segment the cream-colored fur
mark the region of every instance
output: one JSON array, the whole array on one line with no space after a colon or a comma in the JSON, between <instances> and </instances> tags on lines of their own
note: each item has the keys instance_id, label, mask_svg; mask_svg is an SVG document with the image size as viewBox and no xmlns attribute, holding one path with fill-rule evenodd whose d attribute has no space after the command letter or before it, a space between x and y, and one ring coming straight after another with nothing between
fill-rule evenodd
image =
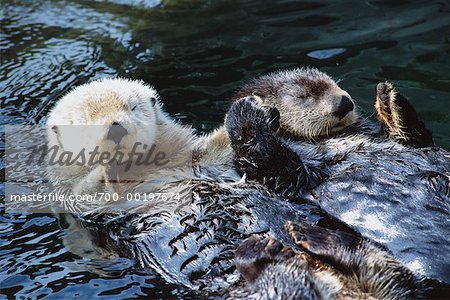
<instances>
[{"instance_id":1,"label":"cream-colored fur","mask_svg":"<svg viewBox=\"0 0 450 300\"><path fill-rule=\"evenodd\" d=\"M83 150L86 156L97 148L99 153L108 152L112 156L119 151L128 155L134 146L137 153L146 153L152 144L157 144L160 139L160 127L169 126L175 126L163 110L157 92L151 87L142 82L116 78L117 79L105 79L86 84L76 88L63 97L52 110L47 121L48 130L48 147L59 146L59 152L68 151L75 155ZM78 160L79 164L74 163L64 166L50 165L48 172L50 178L54 183L69 185L68 192L75 194L90 194L96 192L115 192L115 187L108 183L108 166L99 163L100 159L100 154L95 157L92 164L85 161ZM107 138L107 132L116 122L126 129L127 133L118 144ZM126 179L134 179L142 170L132 165ZM190 133L188 133L180 126L173 132L190 137ZM172 138L176 142L185 142L185 140Z\"/></svg>"},{"instance_id":2,"label":"cream-colored fur","mask_svg":"<svg viewBox=\"0 0 450 300\"><path fill-rule=\"evenodd\" d=\"M170 156L170 163L162 167L133 165L126 173L121 167L117 178L110 178L109 167L104 164L72 164L65 166L51 165L48 170L49 177L57 185L66 185L66 192L78 195L99 192L116 193L123 194L136 191L155 192L159 190L158 186L164 186L172 180L178 180L180 176L192 177L192 170L185 167L192 166L202 168L213 167L222 172L232 169L233 155L226 133L223 127L208 135L196 137L188 127L179 125L165 113L156 91L150 86L138 81L117 78L96 81L77 87L61 99L50 113L47 123L48 129L48 147L59 146L59 151L69 151L77 154L84 149L86 154L98 147L99 152L108 152L112 155L118 151L129 154L136 142L141 143L136 150L145 154L148 149L143 148L143 144L156 146L154 153L160 152ZM106 138L108 131L115 122L124 127L128 132L117 147L116 143ZM112 183L114 179L118 179L118 183Z\"/></svg>"}]
</instances>

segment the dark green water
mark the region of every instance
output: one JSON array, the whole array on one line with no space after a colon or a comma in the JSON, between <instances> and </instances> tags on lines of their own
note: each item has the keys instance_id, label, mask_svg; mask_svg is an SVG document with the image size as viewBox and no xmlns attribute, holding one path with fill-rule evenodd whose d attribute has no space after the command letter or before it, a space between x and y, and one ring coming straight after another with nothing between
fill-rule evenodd
<instances>
[{"instance_id":1,"label":"dark green water","mask_svg":"<svg viewBox=\"0 0 450 300\"><path fill-rule=\"evenodd\" d=\"M220 124L228 107L228 98L244 81L257 75L282 68L309 66L319 67L340 81L340 85L350 93L363 111L372 112L376 83L388 79L394 82L411 100L434 135L436 144L450 149L450 4L446 1L228 1L160 1L156 0L62 1L23 1L1 0L0 69L0 91L2 124L44 124L46 114L58 98L74 86L102 77L119 76L143 80L154 85L161 95L168 111L182 121L192 125L200 132L208 131ZM129 261L102 262L82 259L66 251L60 242L62 234L54 217L8 214L0 207L0 292L10 297L52 298L71 297L86 298L99 297L183 297L186 291L164 283L152 274L133 270Z\"/></svg>"}]
</instances>

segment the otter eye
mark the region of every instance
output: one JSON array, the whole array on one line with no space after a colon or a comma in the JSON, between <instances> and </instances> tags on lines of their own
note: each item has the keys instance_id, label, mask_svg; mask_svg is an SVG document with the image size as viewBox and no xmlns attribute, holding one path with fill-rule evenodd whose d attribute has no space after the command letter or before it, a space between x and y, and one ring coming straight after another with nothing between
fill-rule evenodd
<instances>
[{"instance_id":1,"label":"otter eye","mask_svg":"<svg viewBox=\"0 0 450 300\"><path fill-rule=\"evenodd\" d=\"M132 107L131 110L132 111L134 111L137 107L137 105L136 105Z\"/></svg>"}]
</instances>

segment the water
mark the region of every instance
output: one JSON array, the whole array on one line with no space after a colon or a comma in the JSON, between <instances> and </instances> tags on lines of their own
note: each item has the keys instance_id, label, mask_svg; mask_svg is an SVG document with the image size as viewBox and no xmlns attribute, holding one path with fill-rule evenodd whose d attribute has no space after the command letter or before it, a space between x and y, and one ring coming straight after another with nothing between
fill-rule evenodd
<instances>
[{"instance_id":1,"label":"water","mask_svg":"<svg viewBox=\"0 0 450 300\"><path fill-rule=\"evenodd\" d=\"M43 124L47 113L57 99L73 87L97 78L116 76L141 79L155 86L161 95L168 111L182 122L193 125L199 132L207 132L220 124L229 105L228 98L246 80L259 74L283 68L309 65L319 67L340 81L340 85L350 93L363 111L373 112L376 83L388 79L393 81L411 100L434 135L436 144L450 149L450 117L449 113L450 75L450 7L447 1L356 1L349 3L334 0L332 5L327 1L230 1L166 0L53 1L49 0L23 1L3 0L1 4L1 25L0 46L1 56L0 89L2 124ZM184 289L165 283L149 271L134 270L129 261L119 259L108 261L83 259L65 250L61 243L63 234L54 217L45 215L7 214L0 208L0 291L8 297L54 298L131 297L196 297Z\"/></svg>"}]
</instances>

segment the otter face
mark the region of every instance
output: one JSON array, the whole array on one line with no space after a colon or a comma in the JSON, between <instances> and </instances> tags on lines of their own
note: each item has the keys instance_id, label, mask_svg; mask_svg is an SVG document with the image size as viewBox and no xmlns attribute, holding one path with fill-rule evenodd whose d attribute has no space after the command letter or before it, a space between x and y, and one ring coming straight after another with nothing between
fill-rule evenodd
<instances>
[{"instance_id":1,"label":"otter face","mask_svg":"<svg viewBox=\"0 0 450 300\"><path fill-rule=\"evenodd\" d=\"M49 134L49 145L59 145L62 151L70 151L75 155L81 151L88 153L94 151L110 153L110 157L114 157L117 151L127 154L133 152L145 152L149 150L154 142L156 135L157 110L160 109L159 97L155 90L141 82L122 79L107 79L97 81L78 87L62 98L55 108L51 112L47 123L50 127Z\"/></svg>"},{"instance_id":2,"label":"otter face","mask_svg":"<svg viewBox=\"0 0 450 300\"><path fill-rule=\"evenodd\" d=\"M350 95L342 89L327 75L316 69L306 69L302 68L288 71L282 71L261 77L243 87L241 91L237 95L239 98L251 95L257 95L263 99L263 105L275 106L280 112L280 129L294 136L313 139L316 137L329 136L354 123L357 117L354 102Z\"/></svg>"}]
</instances>

